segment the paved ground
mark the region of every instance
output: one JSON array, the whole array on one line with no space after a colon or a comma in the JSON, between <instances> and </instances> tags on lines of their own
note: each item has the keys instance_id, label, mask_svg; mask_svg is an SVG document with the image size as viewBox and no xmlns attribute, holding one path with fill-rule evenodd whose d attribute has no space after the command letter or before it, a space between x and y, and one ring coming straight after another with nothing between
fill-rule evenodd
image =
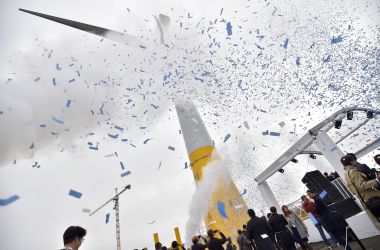
<instances>
[{"instance_id":1,"label":"paved ground","mask_svg":"<svg viewBox=\"0 0 380 250\"><path fill-rule=\"evenodd\" d=\"M373 237L372 237L365 239L360 240L367 250L380 250L380 235ZM313 243L311 244L314 250L319 250L326 249L326 248L323 242L319 242L317 243ZM353 242L350 242L350 245L353 250L361 250L360 246L355 241L351 241ZM337 249L335 250L345 249L342 247L335 247L334 250Z\"/></svg>"}]
</instances>

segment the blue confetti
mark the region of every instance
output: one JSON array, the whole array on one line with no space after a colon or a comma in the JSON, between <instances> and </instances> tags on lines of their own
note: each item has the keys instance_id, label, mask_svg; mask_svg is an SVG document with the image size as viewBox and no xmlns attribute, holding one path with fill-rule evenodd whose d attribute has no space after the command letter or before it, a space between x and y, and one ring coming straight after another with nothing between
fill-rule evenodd
<instances>
[{"instance_id":1,"label":"blue confetti","mask_svg":"<svg viewBox=\"0 0 380 250\"><path fill-rule=\"evenodd\" d=\"M56 86L56 79L54 77L52 80L54 86Z\"/></svg>"},{"instance_id":2,"label":"blue confetti","mask_svg":"<svg viewBox=\"0 0 380 250\"><path fill-rule=\"evenodd\" d=\"M335 38L333 35L333 38L331 40L331 44L334 44L342 42L342 38L340 34L339 36Z\"/></svg>"},{"instance_id":3,"label":"blue confetti","mask_svg":"<svg viewBox=\"0 0 380 250\"><path fill-rule=\"evenodd\" d=\"M128 171L126 172L121 174L121 177L124 177L132 173L130 172L132 171Z\"/></svg>"},{"instance_id":4,"label":"blue confetti","mask_svg":"<svg viewBox=\"0 0 380 250\"><path fill-rule=\"evenodd\" d=\"M43 128L48 127L46 126L48 125L42 124L39 126Z\"/></svg>"},{"instance_id":5,"label":"blue confetti","mask_svg":"<svg viewBox=\"0 0 380 250\"><path fill-rule=\"evenodd\" d=\"M66 108L69 108L71 104L71 100L69 98L66 103Z\"/></svg>"},{"instance_id":6,"label":"blue confetti","mask_svg":"<svg viewBox=\"0 0 380 250\"><path fill-rule=\"evenodd\" d=\"M37 79L36 77L34 81L36 82L40 80L40 77L37 77Z\"/></svg>"},{"instance_id":7,"label":"blue confetti","mask_svg":"<svg viewBox=\"0 0 380 250\"><path fill-rule=\"evenodd\" d=\"M0 206L6 206L14 202L20 198L18 195L14 195L6 199L0 199Z\"/></svg>"},{"instance_id":8,"label":"blue confetti","mask_svg":"<svg viewBox=\"0 0 380 250\"><path fill-rule=\"evenodd\" d=\"M147 48L143 45L138 46L143 49L145 49Z\"/></svg>"},{"instance_id":9,"label":"blue confetti","mask_svg":"<svg viewBox=\"0 0 380 250\"><path fill-rule=\"evenodd\" d=\"M159 107L159 106L152 104L151 105L154 109L158 109Z\"/></svg>"},{"instance_id":10,"label":"blue confetti","mask_svg":"<svg viewBox=\"0 0 380 250\"><path fill-rule=\"evenodd\" d=\"M331 55L329 55L325 58L323 58L323 61L324 63L332 61L331 60Z\"/></svg>"},{"instance_id":11,"label":"blue confetti","mask_svg":"<svg viewBox=\"0 0 380 250\"><path fill-rule=\"evenodd\" d=\"M217 209L220 214L223 218L228 218L228 217L225 210L225 204L221 201L217 201Z\"/></svg>"},{"instance_id":12,"label":"blue confetti","mask_svg":"<svg viewBox=\"0 0 380 250\"><path fill-rule=\"evenodd\" d=\"M94 147L96 146L90 146L89 149L96 150L98 150L98 146Z\"/></svg>"},{"instance_id":13,"label":"blue confetti","mask_svg":"<svg viewBox=\"0 0 380 250\"><path fill-rule=\"evenodd\" d=\"M121 139L121 141L126 142L129 140L126 138L123 139Z\"/></svg>"},{"instance_id":14,"label":"blue confetti","mask_svg":"<svg viewBox=\"0 0 380 250\"><path fill-rule=\"evenodd\" d=\"M56 69L59 70L61 70L62 69L59 64L58 62L56 65Z\"/></svg>"},{"instance_id":15,"label":"blue confetti","mask_svg":"<svg viewBox=\"0 0 380 250\"><path fill-rule=\"evenodd\" d=\"M279 132L270 132L270 134L268 135L273 136L280 136L281 133Z\"/></svg>"},{"instance_id":16,"label":"blue confetti","mask_svg":"<svg viewBox=\"0 0 380 250\"><path fill-rule=\"evenodd\" d=\"M244 189L242 193L239 195L241 196L245 195L247 193L247 189Z\"/></svg>"},{"instance_id":17,"label":"blue confetti","mask_svg":"<svg viewBox=\"0 0 380 250\"><path fill-rule=\"evenodd\" d=\"M72 189L71 190L70 188L69 195L74 197L80 199L82 195L83 194L79 192Z\"/></svg>"},{"instance_id":18,"label":"blue confetti","mask_svg":"<svg viewBox=\"0 0 380 250\"><path fill-rule=\"evenodd\" d=\"M174 151L175 151L175 148L171 146L168 146L168 149Z\"/></svg>"},{"instance_id":19,"label":"blue confetti","mask_svg":"<svg viewBox=\"0 0 380 250\"><path fill-rule=\"evenodd\" d=\"M149 138L147 139L143 142L143 144L147 144L148 141L152 139Z\"/></svg>"},{"instance_id":20,"label":"blue confetti","mask_svg":"<svg viewBox=\"0 0 380 250\"><path fill-rule=\"evenodd\" d=\"M68 83L72 83L76 80L74 78L70 80L69 79Z\"/></svg>"},{"instance_id":21,"label":"blue confetti","mask_svg":"<svg viewBox=\"0 0 380 250\"><path fill-rule=\"evenodd\" d=\"M52 120L59 124L62 124L60 125L64 124L64 121L56 118L54 117L52 117Z\"/></svg>"},{"instance_id":22,"label":"blue confetti","mask_svg":"<svg viewBox=\"0 0 380 250\"><path fill-rule=\"evenodd\" d=\"M231 36L232 34L232 27L231 22L229 22L226 24L226 28L228 36Z\"/></svg>"},{"instance_id":23,"label":"blue confetti","mask_svg":"<svg viewBox=\"0 0 380 250\"><path fill-rule=\"evenodd\" d=\"M110 213L108 213L107 212L106 217L105 223L108 224L110 216Z\"/></svg>"},{"instance_id":24,"label":"blue confetti","mask_svg":"<svg viewBox=\"0 0 380 250\"><path fill-rule=\"evenodd\" d=\"M0 115L3 115L5 113L2 111L0 111Z\"/></svg>"},{"instance_id":25,"label":"blue confetti","mask_svg":"<svg viewBox=\"0 0 380 250\"><path fill-rule=\"evenodd\" d=\"M220 15L224 14L223 13L223 7L220 12Z\"/></svg>"},{"instance_id":26,"label":"blue confetti","mask_svg":"<svg viewBox=\"0 0 380 250\"><path fill-rule=\"evenodd\" d=\"M300 64L300 59L302 58L298 57L296 59L296 65L299 66Z\"/></svg>"},{"instance_id":27,"label":"blue confetti","mask_svg":"<svg viewBox=\"0 0 380 250\"><path fill-rule=\"evenodd\" d=\"M232 135L228 133L224 138L223 144L224 143L231 137L231 136Z\"/></svg>"},{"instance_id":28,"label":"blue confetti","mask_svg":"<svg viewBox=\"0 0 380 250\"><path fill-rule=\"evenodd\" d=\"M187 169L189 166L187 162L185 162L184 165L184 169Z\"/></svg>"},{"instance_id":29,"label":"blue confetti","mask_svg":"<svg viewBox=\"0 0 380 250\"><path fill-rule=\"evenodd\" d=\"M115 125L114 128L122 132L122 131L125 129L119 126Z\"/></svg>"},{"instance_id":30,"label":"blue confetti","mask_svg":"<svg viewBox=\"0 0 380 250\"><path fill-rule=\"evenodd\" d=\"M124 170L125 168L123 162L120 162L121 169Z\"/></svg>"},{"instance_id":31,"label":"blue confetti","mask_svg":"<svg viewBox=\"0 0 380 250\"><path fill-rule=\"evenodd\" d=\"M283 48L284 47L286 49L287 49L289 40L288 37L284 42Z\"/></svg>"},{"instance_id":32,"label":"blue confetti","mask_svg":"<svg viewBox=\"0 0 380 250\"><path fill-rule=\"evenodd\" d=\"M108 133L108 136L114 139L117 139L119 135L120 134L117 134L113 135Z\"/></svg>"},{"instance_id":33,"label":"blue confetti","mask_svg":"<svg viewBox=\"0 0 380 250\"><path fill-rule=\"evenodd\" d=\"M32 143L29 148L32 149L34 148L34 143Z\"/></svg>"},{"instance_id":34,"label":"blue confetti","mask_svg":"<svg viewBox=\"0 0 380 250\"><path fill-rule=\"evenodd\" d=\"M269 133L269 131L267 130L263 132L262 131L262 135L268 135Z\"/></svg>"}]
</instances>

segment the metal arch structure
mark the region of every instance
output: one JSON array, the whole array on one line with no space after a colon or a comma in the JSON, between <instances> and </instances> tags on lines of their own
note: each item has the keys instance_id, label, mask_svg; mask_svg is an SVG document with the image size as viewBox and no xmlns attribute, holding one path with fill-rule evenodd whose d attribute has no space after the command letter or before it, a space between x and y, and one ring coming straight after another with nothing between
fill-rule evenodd
<instances>
[{"instance_id":1,"label":"metal arch structure","mask_svg":"<svg viewBox=\"0 0 380 250\"><path fill-rule=\"evenodd\" d=\"M298 155L303 154L317 154L325 156L327 160L338 173L340 176L344 176L344 171L343 166L340 161L344 154L337 144L341 142L354 132L367 123L371 119L380 118L380 110L356 107L347 107L336 112L312 128L259 175L255 179L258 185L259 190L263 199L268 206L274 206L280 210L280 206L266 180L286 165ZM348 112L353 112L356 111L367 112L367 119L341 138L336 142L333 141L327 133L330 129L334 127L336 121L345 118ZM380 137L379 137L354 153L358 159L371 152L380 146ZM315 144L319 151L307 151L306 149L313 144Z\"/></svg>"}]
</instances>

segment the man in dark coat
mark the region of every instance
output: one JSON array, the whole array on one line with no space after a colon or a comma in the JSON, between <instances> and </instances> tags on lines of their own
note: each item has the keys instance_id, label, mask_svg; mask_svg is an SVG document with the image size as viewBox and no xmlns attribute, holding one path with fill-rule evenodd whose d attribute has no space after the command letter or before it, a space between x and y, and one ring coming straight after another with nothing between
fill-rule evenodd
<instances>
[{"instance_id":1,"label":"man in dark coat","mask_svg":"<svg viewBox=\"0 0 380 250\"><path fill-rule=\"evenodd\" d=\"M349 245L348 243L346 247L346 242L345 237L341 235L338 221L335 220L330 210L329 209L323 202L319 196L315 191L311 190L307 190L307 194L310 198L314 200L315 206L315 211L317 214L323 227L338 241L338 243L345 247L346 250L352 250Z\"/></svg>"},{"instance_id":2,"label":"man in dark coat","mask_svg":"<svg viewBox=\"0 0 380 250\"><path fill-rule=\"evenodd\" d=\"M287 221L282 214L277 214L277 210L275 207L271 207L270 210L272 214L269 220L269 223L273 230L276 242L285 250L296 250L296 249L293 236L286 226L288 223Z\"/></svg>"},{"instance_id":3,"label":"man in dark coat","mask_svg":"<svg viewBox=\"0 0 380 250\"><path fill-rule=\"evenodd\" d=\"M206 245L206 247L210 250L224 250L223 244L225 243L227 239L223 233L218 230L213 231L211 229L207 231L207 234L209 237L210 238ZM215 233L218 232L222 238L220 239L215 237L214 233Z\"/></svg>"},{"instance_id":4,"label":"man in dark coat","mask_svg":"<svg viewBox=\"0 0 380 250\"><path fill-rule=\"evenodd\" d=\"M249 209L247 214L251 217L250 221L248 221L247 226L247 231L248 239L252 240L253 239L256 244L257 249L260 250L276 250L276 248L274 244L273 245L272 236L273 234L271 229L268 223L265 219L257 217L253 209Z\"/></svg>"},{"instance_id":5,"label":"man in dark coat","mask_svg":"<svg viewBox=\"0 0 380 250\"><path fill-rule=\"evenodd\" d=\"M199 240L203 237L199 236L193 236L192 239L193 245L191 246L191 250L204 250L206 249L206 245L199 242Z\"/></svg>"}]
</instances>

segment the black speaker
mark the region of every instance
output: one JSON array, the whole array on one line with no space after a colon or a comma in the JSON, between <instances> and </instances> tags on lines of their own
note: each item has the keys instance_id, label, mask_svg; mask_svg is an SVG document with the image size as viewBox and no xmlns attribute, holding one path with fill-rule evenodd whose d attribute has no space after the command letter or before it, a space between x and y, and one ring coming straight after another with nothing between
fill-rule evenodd
<instances>
[{"instance_id":1,"label":"black speaker","mask_svg":"<svg viewBox=\"0 0 380 250\"><path fill-rule=\"evenodd\" d=\"M324 189L327 193L326 197L322 200L327 204L331 204L339 201L344 200L344 197L339 191L321 172L317 170L309 172L308 171L302 179L302 181L308 188L313 190L319 194L320 193L321 193Z\"/></svg>"},{"instance_id":2,"label":"black speaker","mask_svg":"<svg viewBox=\"0 0 380 250\"><path fill-rule=\"evenodd\" d=\"M329 207L331 211L335 211L339 214L340 214L346 219L359 213L362 211L361 207L355 202L354 198L350 198L335 202L328 206Z\"/></svg>"}]
</instances>

